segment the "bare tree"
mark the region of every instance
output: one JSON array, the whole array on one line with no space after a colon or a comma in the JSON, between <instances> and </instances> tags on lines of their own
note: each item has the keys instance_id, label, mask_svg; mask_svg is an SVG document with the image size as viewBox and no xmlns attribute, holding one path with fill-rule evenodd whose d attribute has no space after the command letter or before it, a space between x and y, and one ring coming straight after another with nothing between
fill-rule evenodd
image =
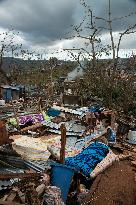
<instances>
[{"instance_id":1,"label":"bare tree","mask_svg":"<svg viewBox=\"0 0 136 205\"><path fill-rule=\"evenodd\" d=\"M70 39L75 37L84 41L84 45L82 47L78 48L75 47L70 49L66 49L72 56L75 59L79 62L80 56L84 56L90 60L91 66L89 71L91 75L86 74L86 81L89 87L93 92L98 91L95 93L101 93L106 100L105 100L108 105L111 106L113 105L113 96L116 90L118 90L118 85L120 86L120 82L119 75L120 77L120 72L118 68L120 47L122 40L125 35L134 34L136 31L136 24L130 25L128 27L125 31L120 32L118 36L118 41L114 39L114 35L113 22L119 20L123 20L124 18L128 18L133 15L136 15L136 12L131 12L130 14L120 17L113 18L112 16L111 9L112 5L111 4L111 0L107 0L108 2L108 18L100 17L95 16L92 9L87 5L85 0L80 1L84 8L86 14L82 22L78 26L74 26L74 30L76 33L76 35L73 35ZM106 29L110 36L111 44L104 47L101 43L101 32ZM108 60L102 62L99 58L104 54L109 55L112 51L112 59ZM129 79L126 85L121 85L124 91L126 86L131 87L130 83L132 80L132 75ZM105 26L101 27L97 23L101 20L105 22ZM132 98L130 97L126 97L126 101ZM126 93L122 92L127 96L127 91ZM124 104L129 104L128 101ZM91 50L90 48L91 45Z\"/></svg>"},{"instance_id":2,"label":"bare tree","mask_svg":"<svg viewBox=\"0 0 136 205\"><path fill-rule=\"evenodd\" d=\"M18 56L18 52L22 45L23 44L20 44L16 43L16 38L19 32L15 32L12 28L11 30L9 30L1 34L0 34L2 38L2 40L0 42L0 48L1 46L0 51L0 74L4 77L6 82L9 84L11 83L11 79L7 74L3 67L4 59L4 57L7 57L8 55L12 56L12 60L10 64L11 67L11 64L14 64L15 67L14 61L13 63L14 56Z\"/></svg>"}]
</instances>

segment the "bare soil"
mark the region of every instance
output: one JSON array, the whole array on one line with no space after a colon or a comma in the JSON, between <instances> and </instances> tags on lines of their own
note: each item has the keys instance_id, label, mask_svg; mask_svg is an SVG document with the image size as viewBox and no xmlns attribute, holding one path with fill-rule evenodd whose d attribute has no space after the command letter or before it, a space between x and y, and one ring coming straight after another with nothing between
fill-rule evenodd
<instances>
[{"instance_id":1,"label":"bare soil","mask_svg":"<svg viewBox=\"0 0 136 205\"><path fill-rule=\"evenodd\" d=\"M103 173L97 177L93 184L91 193L89 199L90 197L90 202L85 204L96 205L136 205L136 172L135 168L131 165L129 161L125 160L126 161L121 161L116 163L113 165Z\"/></svg>"}]
</instances>

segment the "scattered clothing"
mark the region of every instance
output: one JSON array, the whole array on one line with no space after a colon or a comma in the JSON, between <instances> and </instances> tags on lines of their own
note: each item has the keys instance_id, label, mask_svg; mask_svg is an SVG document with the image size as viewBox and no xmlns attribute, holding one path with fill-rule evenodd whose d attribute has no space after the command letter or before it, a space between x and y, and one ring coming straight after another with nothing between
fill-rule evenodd
<instances>
[{"instance_id":1,"label":"scattered clothing","mask_svg":"<svg viewBox=\"0 0 136 205\"><path fill-rule=\"evenodd\" d=\"M18 117L19 125L26 125L28 123L34 124L38 123L42 123L40 122L44 121L43 115L41 114L30 114L32 115L20 116ZM10 124L11 124L15 126L17 125L17 122L15 118L10 118L10 122L9 120Z\"/></svg>"}]
</instances>

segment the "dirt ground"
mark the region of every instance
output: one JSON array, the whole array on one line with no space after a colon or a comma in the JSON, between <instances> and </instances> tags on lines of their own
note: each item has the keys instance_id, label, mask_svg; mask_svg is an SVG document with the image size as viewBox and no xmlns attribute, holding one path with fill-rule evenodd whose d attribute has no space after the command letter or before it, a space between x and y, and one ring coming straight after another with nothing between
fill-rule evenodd
<instances>
[{"instance_id":1,"label":"dirt ground","mask_svg":"<svg viewBox=\"0 0 136 205\"><path fill-rule=\"evenodd\" d=\"M135 168L131 166L129 161L125 160L126 161L121 161L116 163L113 165L103 173L97 177L93 184L91 188L91 194L89 198L90 203L81 203L87 205L87 204L92 205L136 205L136 168Z\"/></svg>"}]
</instances>

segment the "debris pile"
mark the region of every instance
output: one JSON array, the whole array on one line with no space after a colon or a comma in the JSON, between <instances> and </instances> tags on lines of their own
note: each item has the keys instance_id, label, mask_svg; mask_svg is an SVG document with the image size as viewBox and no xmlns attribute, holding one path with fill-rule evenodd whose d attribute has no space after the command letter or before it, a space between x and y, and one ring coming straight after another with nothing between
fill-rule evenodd
<instances>
[{"instance_id":1,"label":"debris pile","mask_svg":"<svg viewBox=\"0 0 136 205\"><path fill-rule=\"evenodd\" d=\"M121 201L121 204L127 204L122 196L123 192L115 191L115 197L111 187L108 194L106 187L109 187L111 182L117 184L111 177L115 179L116 174L121 185L119 175L115 170L119 171L122 166L124 177L127 170L133 180L133 190L128 191L135 194L136 172L136 119L128 122L120 118L115 110L110 110L97 104L91 104L87 107L83 107L75 105L63 105L59 103L52 102L51 106L44 101L41 107L41 100L35 100L35 109L30 109L30 104L17 101L16 104L8 102L8 104L1 103L0 108L0 204L20 204L43 205L86 204L98 204L105 198L105 202L108 198L111 192L113 197L105 204L117 204L116 201ZM106 172L109 178L106 182ZM104 195L103 188L105 185L105 197ZM115 175L113 177L112 169ZM124 186L126 186L124 181Z\"/></svg>"}]
</instances>

